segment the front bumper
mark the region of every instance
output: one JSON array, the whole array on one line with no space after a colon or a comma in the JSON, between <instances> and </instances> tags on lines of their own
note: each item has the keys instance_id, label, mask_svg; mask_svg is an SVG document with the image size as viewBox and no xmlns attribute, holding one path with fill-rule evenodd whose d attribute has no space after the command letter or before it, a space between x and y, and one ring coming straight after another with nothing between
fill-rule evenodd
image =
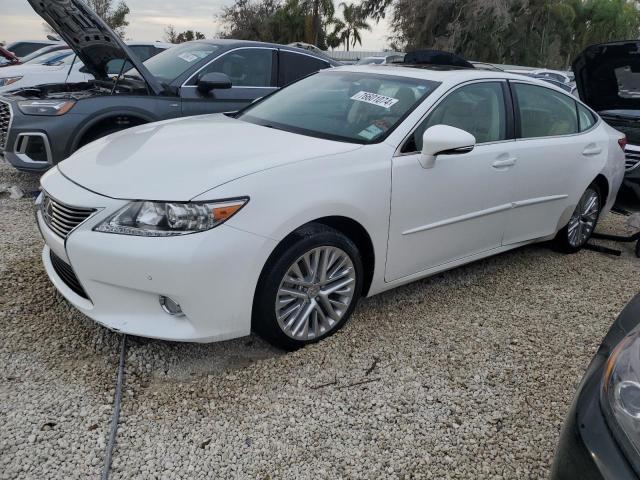
<instances>
[{"instance_id":1,"label":"front bumper","mask_svg":"<svg viewBox=\"0 0 640 480\"><path fill-rule=\"evenodd\" d=\"M210 342L244 336L250 333L253 297L260 272L276 243L272 240L223 225L206 232L176 237L158 238L128 236L94 232L93 228L128 201L107 198L88 191L67 180L55 169L43 177L42 186L49 195L67 204L95 208L99 210L78 227L64 241L47 226L40 211L35 215L46 244L42 257L48 275L54 285L66 299L87 316L110 329L132 335L178 341ZM56 271L50 257L50 251L71 266L88 299L78 295ZM182 317L169 315L160 305L159 296L167 296L179 303L184 313Z\"/></svg>"},{"instance_id":2,"label":"front bumper","mask_svg":"<svg viewBox=\"0 0 640 480\"><path fill-rule=\"evenodd\" d=\"M0 103L10 108L10 121L5 125L0 123L0 127L5 133L4 142L0 142L0 153L4 154L5 159L18 170L29 172L44 172L69 155L72 142L70 133L76 130L85 117L71 112L61 117L29 115L24 115L20 110L14 97L7 96L0 98Z\"/></svg>"},{"instance_id":3,"label":"front bumper","mask_svg":"<svg viewBox=\"0 0 640 480\"><path fill-rule=\"evenodd\" d=\"M640 294L622 312L610 330L591 363L579 387L561 434L552 469L551 480L638 480L638 477L610 430L600 405L600 390L606 362L612 350L640 321Z\"/></svg>"}]
</instances>

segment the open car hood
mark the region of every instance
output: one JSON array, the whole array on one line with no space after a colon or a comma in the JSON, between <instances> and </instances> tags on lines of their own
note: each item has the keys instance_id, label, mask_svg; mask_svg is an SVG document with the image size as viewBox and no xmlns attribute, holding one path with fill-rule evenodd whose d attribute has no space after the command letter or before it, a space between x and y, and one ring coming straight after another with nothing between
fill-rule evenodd
<instances>
[{"instance_id":1,"label":"open car hood","mask_svg":"<svg viewBox=\"0 0 640 480\"><path fill-rule=\"evenodd\" d=\"M586 48L573 62L573 69L580 98L596 111L622 109L640 109L640 40L629 40L593 45Z\"/></svg>"},{"instance_id":2,"label":"open car hood","mask_svg":"<svg viewBox=\"0 0 640 480\"><path fill-rule=\"evenodd\" d=\"M142 76L152 91L156 94L160 94L163 89L159 81L151 74L137 57L111 28L81 0L28 0L35 12L43 18L62 38L78 56L88 70L96 79L109 80L107 65L110 61L118 59L128 61Z\"/></svg>"}]
</instances>

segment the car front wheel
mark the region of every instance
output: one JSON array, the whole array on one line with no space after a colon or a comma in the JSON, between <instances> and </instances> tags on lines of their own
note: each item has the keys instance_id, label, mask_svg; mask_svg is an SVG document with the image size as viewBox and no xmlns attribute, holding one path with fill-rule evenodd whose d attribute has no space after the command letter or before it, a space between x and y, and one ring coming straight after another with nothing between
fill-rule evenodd
<instances>
[{"instance_id":1,"label":"car front wheel","mask_svg":"<svg viewBox=\"0 0 640 480\"><path fill-rule=\"evenodd\" d=\"M555 240L556 245L560 251L567 253L575 253L581 250L587 243L591 237L595 229L602 207L602 203L600 191L597 185L593 183L585 191L579 201L567 225L561 230L558 233Z\"/></svg>"},{"instance_id":2,"label":"car front wheel","mask_svg":"<svg viewBox=\"0 0 640 480\"><path fill-rule=\"evenodd\" d=\"M310 224L295 232L273 256L267 264L260 279L253 310L253 326L256 331L275 345L288 350L292 350L328 337L342 327L353 312L362 288L362 261L356 245L347 237L335 229L319 224Z\"/></svg>"}]
</instances>

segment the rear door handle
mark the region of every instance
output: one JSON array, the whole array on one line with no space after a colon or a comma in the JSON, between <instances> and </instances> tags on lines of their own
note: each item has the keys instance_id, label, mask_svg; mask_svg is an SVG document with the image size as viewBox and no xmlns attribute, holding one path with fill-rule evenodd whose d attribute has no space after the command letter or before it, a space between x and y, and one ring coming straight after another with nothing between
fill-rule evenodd
<instances>
[{"instance_id":1,"label":"rear door handle","mask_svg":"<svg viewBox=\"0 0 640 480\"><path fill-rule=\"evenodd\" d=\"M516 164L517 159L512 157L513 158L509 158L502 160L498 160L492 163L492 167L496 169L502 169L513 166Z\"/></svg>"},{"instance_id":2,"label":"rear door handle","mask_svg":"<svg viewBox=\"0 0 640 480\"><path fill-rule=\"evenodd\" d=\"M582 154L585 156L592 156L600 154L603 150L602 148L597 146L598 145L591 144L593 145L589 145L583 150Z\"/></svg>"}]
</instances>

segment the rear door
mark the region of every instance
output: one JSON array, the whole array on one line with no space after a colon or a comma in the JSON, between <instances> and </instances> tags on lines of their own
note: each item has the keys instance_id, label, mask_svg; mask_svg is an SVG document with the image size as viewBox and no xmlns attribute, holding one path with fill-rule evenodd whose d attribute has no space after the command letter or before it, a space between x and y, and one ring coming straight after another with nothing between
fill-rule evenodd
<instances>
[{"instance_id":1,"label":"rear door","mask_svg":"<svg viewBox=\"0 0 640 480\"><path fill-rule=\"evenodd\" d=\"M606 137L590 134L595 123L593 116L583 113L579 116L579 103L572 97L550 88L523 82L512 82L511 86L515 105L516 131L518 137L515 143L514 152L518 159L515 170L513 207L509 214L503 241L506 245L553 235L561 226L559 222L569 210L573 210L584 190L593 179L588 177L593 170L585 167L588 162L604 162L608 146Z\"/></svg>"},{"instance_id":2,"label":"rear door","mask_svg":"<svg viewBox=\"0 0 640 480\"><path fill-rule=\"evenodd\" d=\"M205 66L181 86L182 110L184 115L192 115L238 111L257 99L269 94L277 89L277 52L274 48L254 47L247 47L232 50L223 54ZM232 89L219 89L205 95L200 92L197 87L198 78L203 75L212 72L224 73L232 80Z\"/></svg>"}]
</instances>

